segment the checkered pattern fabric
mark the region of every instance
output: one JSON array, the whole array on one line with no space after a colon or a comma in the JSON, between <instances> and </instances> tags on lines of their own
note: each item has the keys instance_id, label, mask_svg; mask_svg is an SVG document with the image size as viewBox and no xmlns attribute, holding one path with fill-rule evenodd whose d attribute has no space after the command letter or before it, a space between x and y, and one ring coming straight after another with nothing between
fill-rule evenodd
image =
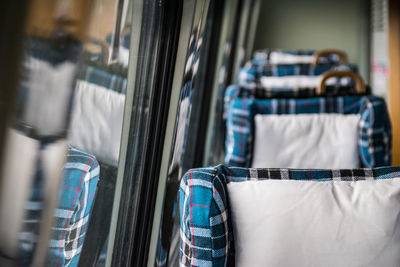
<instances>
[{"instance_id":1,"label":"checkered pattern fabric","mask_svg":"<svg viewBox=\"0 0 400 267\"><path fill-rule=\"evenodd\" d=\"M305 99L267 99L263 100L243 98L236 98L230 103L228 112L227 121L226 154L225 163L231 166L250 167L252 159L252 148L254 124L254 116L257 114L285 114L328 113L351 114L360 114L361 118L359 125L359 139L358 143L359 149L360 167L374 167L387 166L391 165L391 124L384 99L374 96L347 96L345 97L311 98Z\"/></svg>"},{"instance_id":2,"label":"checkered pattern fabric","mask_svg":"<svg viewBox=\"0 0 400 267\"><path fill-rule=\"evenodd\" d=\"M351 70L357 72L357 67L354 65L346 65L346 66L334 64L328 64L316 65L308 64L286 65L258 64L254 64L253 62L248 62L239 70L238 83L241 87L249 89L254 89L258 88L267 90L261 86L259 82L259 79L264 76L274 76L278 77L289 76L317 76L321 75L325 72L333 70ZM290 88L275 88L271 91L295 91L294 92L302 89L296 88L292 89Z\"/></svg>"},{"instance_id":3,"label":"checkered pattern fabric","mask_svg":"<svg viewBox=\"0 0 400 267\"><path fill-rule=\"evenodd\" d=\"M49 246L50 248L50 254L48 258L48 262L50 266L77 266L79 259L80 252L82 248L89 220L91 209L95 195L100 173L99 165L94 156L74 148L70 147L68 152L67 161L65 167L63 184L60 193L60 198L58 207L55 213L55 222L52 229L52 235Z\"/></svg>"},{"instance_id":4,"label":"checkered pattern fabric","mask_svg":"<svg viewBox=\"0 0 400 267\"><path fill-rule=\"evenodd\" d=\"M278 77L299 75L304 76L317 76L322 74L327 71L334 70L352 70L357 72L357 67L354 65L340 65L339 58L337 55L331 55L319 58L319 65L307 64L271 64L270 59L271 55L276 53L293 56L311 56L317 51L309 50L274 50L266 49L255 52L252 60L248 62L240 69L238 79L238 85L242 88L244 92L259 98L279 98L316 97L316 88L294 88L288 87L264 88L260 82L260 78L264 76L276 76ZM348 79L338 79L336 85L327 87L327 95L335 96L342 95L350 95L355 93L353 81Z\"/></svg>"},{"instance_id":5,"label":"checkered pattern fabric","mask_svg":"<svg viewBox=\"0 0 400 267\"><path fill-rule=\"evenodd\" d=\"M236 96L240 97L259 98L263 99L270 98L298 98L317 97L316 88L291 88L287 87L273 88L266 89L255 86L254 88L242 87L238 85L230 85L236 87ZM352 87L348 87L348 91L354 91ZM327 88L327 92L331 92L330 88ZM228 87L227 92L233 89ZM233 94L231 92L227 94Z\"/></svg>"},{"instance_id":6,"label":"checkered pattern fabric","mask_svg":"<svg viewBox=\"0 0 400 267\"><path fill-rule=\"evenodd\" d=\"M94 156L69 146L67 160L64 168L63 179L58 205L55 211L54 222L51 231L51 239L49 242L49 249L46 266L77 266L81 250L83 245L98 181L100 169L97 161ZM38 194L41 184L36 184L32 195L30 199L27 203L27 216L24 221L24 230L21 234L22 249L28 244L31 244L37 237L39 226L42 203ZM27 251L22 251L23 255L27 255Z\"/></svg>"},{"instance_id":7,"label":"checkered pattern fabric","mask_svg":"<svg viewBox=\"0 0 400 267\"><path fill-rule=\"evenodd\" d=\"M301 75L310 76L317 76L322 74L327 71L332 70L339 65L324 64L326 65L299 64L291 65L282 65L260 64L255 64L251 62L247 62L239 71L239 80L240 84L244 86L248 84L263 76L274 76L278 77L287 76L297 76Z\"/></svg>"},{"instance_id":8,"label":"checkered pattern fabric","mask_svg":"<svg viewBox=\"0 0 400 267\"><path fill-rule=\"evenodd\" d=\"M265 64L270 63L271 54L275 53L279 53L284 55L299 56L310 56L314 55L314 53L318 51L314 50L281 50L265 49L261 49L263 50L258 50L253 53L253 57L252 62L255 64ZM319 64L339 64L340 60L340 59L337 55L333 54L332 55L320 57L319 62Z\"/></svg>"},{"instance_id":9,"label":"checkered pattern fabric","mask_svg":"<svg viewBox=\"0 0 400 267\"><path fill-rule=\"evenodd\" d=\"M266 88L262 88L258 86L251 88L242 87L238 86L240 89L238 96L243 97L251 97L264 99L271 98L308 98L322 96L341 96L356 95L360 95L360 94L356 92L354 82L350 81L344 85L337 83L334 85L326 85L325 87L326 93L318 95L315 87L300 87L296 88L292 87L282 87ZM366 92L361 95L372 94L369 86L366 86Z\"/></svg>"},{"instance_id":10,"label":"checkered pattern fabric","mask_svg":"<svg viewBox=\"0 0 400 267\"><path fill-rule=\"evenodd\" d=\"M219 165L215 167L197 169L193 169L187 172L181 181L179 194L180 198L180 266L234 266L235 254L233 231L229 208L227 184L231 182L241 182L249 180L280 179L327 181L352 181L376 179L387 179L400 178L400 167L384 167L372 169L334 170L305 170L283 169L249 169Z\"/></svg>"},{"instance_id":11,"label":"checkered pattern fabric","mask_svg":"<svg viewBox=\"0 0 400 267\"><path fill-rule=\"evenodd\" d=\"M344 96L359 95L371 95L371 88L368 86L366 86L366 91L362 94L358 94L355 90L355 86L326 86L326 94L322 95L317 95L315 88L304 88L297 90L291 90L294 88L280 88L272 90L265 90L261 88L249 89L241 87L235 84L227 87L224 97L224 117L226 120L229 105L234 99L238 97L245 98L256 98L260 99L279 98L303 98Z\"/></svg>"},{"instance_id":12,"label":"checkered pattern fabric","mask_svg":"<svg viewBox=\"0 0 400 267\"><path fill-rule=\"evenodd\" d=\"M120 93L125 94L127 87L127 79L121 76L109 73L103 70L90 66L82 66L81 70L79 73L79 79L92 83Z\"/></svg>"}]
</instances>

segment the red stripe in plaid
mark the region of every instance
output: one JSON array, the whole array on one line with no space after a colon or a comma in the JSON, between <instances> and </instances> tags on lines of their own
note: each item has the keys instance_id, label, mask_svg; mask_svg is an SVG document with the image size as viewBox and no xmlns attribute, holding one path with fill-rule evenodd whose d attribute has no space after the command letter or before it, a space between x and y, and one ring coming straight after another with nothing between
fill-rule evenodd
<instances>
[{"instance_id":1,"label":"red stripe in plaid","mask_svg":"<svg viewBox=\"0 0 400 267\"><path fill-rule=\"evenodd\" d=\"M74 210L75 204L79 195L80 190L75 193L74 201L67 217L67 220L65 224L64 229L61 236L59 251L59 261L58 266L61 266L62 257L62 253L63 245L62 240L64 240L64 236L68 225ZM88 163L86 165L85 169L80 178L79 184L78 188L80 188L83 180L87 172L91 162L93 158L92 157L90 154Z\"/></svg>"},{"instance_id":2,"label":"red stripe in plaid","mask_svg":"<svg viewBox=\"0 0 400 267\"><path fill-rule=\"evenodd\" d=\"M187 223L188 219L189 220L184 214L184 212L182 208L182 206L179 206L181 213L181 215Z\"/></svg>"},{"instance_id":3,"label":"red stripe in plaid","mask_svg":"<svg viewBox=\"0 0 400 267\"><path fill-rule=\"evenodd\" d=\"M76 190L79 192L82 190L80 188L76 188L68 186L62 186L62 188Z\"/></svg>"}]
</instances>

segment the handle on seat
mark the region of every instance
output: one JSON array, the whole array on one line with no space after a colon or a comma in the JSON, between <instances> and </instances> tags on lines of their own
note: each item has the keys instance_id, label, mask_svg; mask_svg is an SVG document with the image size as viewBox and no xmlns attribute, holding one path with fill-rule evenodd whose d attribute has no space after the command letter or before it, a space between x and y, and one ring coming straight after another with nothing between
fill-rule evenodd
<instances>
[{"instance_id":1,"label":"handle on seat","mask_svg":"<svg viewBox=\"0 0 400 267\"><path fill-rule=\"evenodd\" d=\"M317 89L317 94L320 95L324 94L326 90L325 90L326 85L325 84L328 79L334 77L342 78L343 77L349 77L353 79L355 81L356 85L356 92L359 93L364 93L366 92L366 88L364 82L362 78L358 73L351 71L337 71L333 70L335 71L330 71L326 72L323 74L319 85Z\"/></svg>"},{"instance_id":2,"label":"handle on seat","mask_svg":"<svg viewBox=\"0 0 400 267\"><path fill-rule=\"evenodd\" d=\"M317 65L320 58L326 56L332 55L336 55L340 58L339 59L340 64L344 65L348 64L347 57L347 56L343 51L334 49L328 49L324 50L316 51L314 54L314 60L313 64L316 65Z\"/></svg>"}]
</instances>

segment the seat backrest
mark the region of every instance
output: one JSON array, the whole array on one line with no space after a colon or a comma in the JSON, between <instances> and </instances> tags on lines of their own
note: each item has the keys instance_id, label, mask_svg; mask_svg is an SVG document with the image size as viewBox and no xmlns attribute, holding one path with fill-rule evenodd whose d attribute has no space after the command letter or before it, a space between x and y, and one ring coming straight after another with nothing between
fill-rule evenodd
<instances>
[{"instance_id":1,"label":"seat backrest","mask_svg":"<svg viewBox=\"0 0 400 267\"><path fill-rule=\"evenodd\" d=\"M46 264L49 266L77 266L82 248L85 239L91 213L97 189L97 184L99 180L100 168L96 158L92 155L69 146L66 164L65 163L63 182L61 186L59 200L52 229L52 234L49 246L49 252Z\"/></svg>"},{"instance_id":2,"label":"seat backrest","mask_svg":"<svg viewBox=\"0 0 400 267\"><path fill-rule=\"evenodd\" d=\"M368 96L359 96L329 97L325 98L321 97L302 99L262 99L236 98L231 101L227 113L227 127L225 164L230 166L251 167L253 151L254 131L254 116L258 114L264 115L301 114L319 114L332 113L348 115L351 114L359 114L360 118L358 139L359 161L359 167L371 168L391 165L391 125L385 102L382 98L370 95Z\"/></svg>"},{"instance_id":3,"label":"seat backrest","mask_svg":"<svg viewBox=\"0 0 400 267\"><path fill-rule=\"evenodd\" d=\"M332 170L268 169L251 169L236 167L227 167L223 165L219 166L189 170L181 180L180 189L180 266L233 266L235 257L234 239L230 212L227 185L232 182L236 183L252 180L264 180L269 179L329 181L353 181L371 179L381 180L399 177L400 167L384 167L372 169Z\"/></svg>"}]
</instances>

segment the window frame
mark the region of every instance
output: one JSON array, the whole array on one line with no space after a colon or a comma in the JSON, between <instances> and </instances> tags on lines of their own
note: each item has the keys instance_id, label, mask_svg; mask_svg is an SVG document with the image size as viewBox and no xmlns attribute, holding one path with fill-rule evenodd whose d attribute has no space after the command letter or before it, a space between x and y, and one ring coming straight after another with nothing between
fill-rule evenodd
<instances>
[{"instance_id":1,"label":"window frame","mask_svg":"<svg viewBox=\"0 0 400 267\"><path fill-rule=\"evenodd\" d=\"M109 245L106 262L106 266L145 266L148 256L151 230L161 158L171 91L173 73L176 55L182 9L182 0L165 1L133 0L133 23L136 27L132 28L130 61L128 73L128 89L131 93L127 94L119 166L110 233Z\"/></svg>"}]
</instances>

